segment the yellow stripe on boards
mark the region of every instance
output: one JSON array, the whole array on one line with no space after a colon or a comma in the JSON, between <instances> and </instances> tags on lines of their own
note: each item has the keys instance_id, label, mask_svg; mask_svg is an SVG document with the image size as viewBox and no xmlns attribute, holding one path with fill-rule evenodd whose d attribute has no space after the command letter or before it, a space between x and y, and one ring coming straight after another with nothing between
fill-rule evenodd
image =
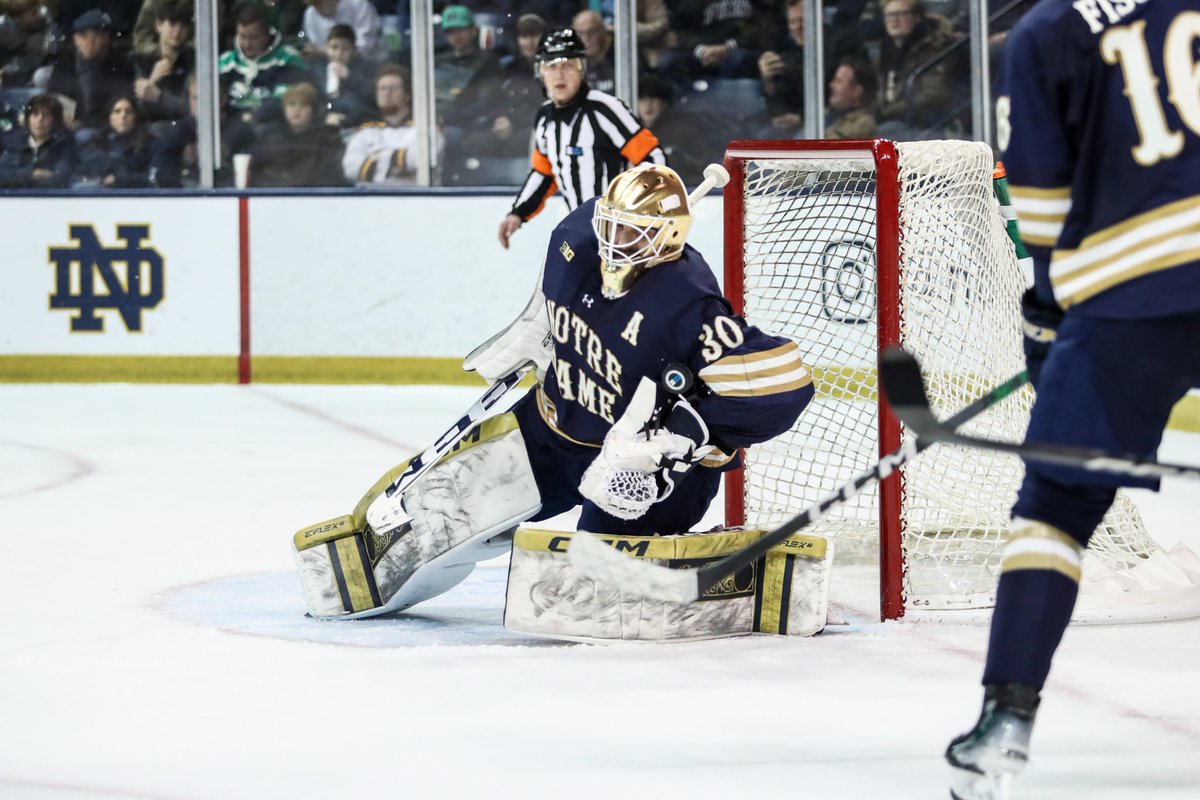
<instances>
[{"instance_id":1,"label":"yellow stripe on boards","mask_svg":"<svg viewBox=\"0 0 1200 800\"><path fill-rule=\"evenodd\" d=\"M96 356L74 355L0 355L0 383L102 383L107 382L164 384L229 384L238 382L238 358L234 356ZM251 358L251 382L266 384L351 384L470 386L482 388L486 385L475 373L462 371L459 358L259 356ZM873 370L846 366L828 365L811 369L818 396L837 400L876 402L876 377ZM1167 428L1200 434L1200 395L1192 394L1177 403ZM533 386L532 374L523 378L520 387ZM977 396L992 387L979 382Z\"/></svg>"}]
</instances>

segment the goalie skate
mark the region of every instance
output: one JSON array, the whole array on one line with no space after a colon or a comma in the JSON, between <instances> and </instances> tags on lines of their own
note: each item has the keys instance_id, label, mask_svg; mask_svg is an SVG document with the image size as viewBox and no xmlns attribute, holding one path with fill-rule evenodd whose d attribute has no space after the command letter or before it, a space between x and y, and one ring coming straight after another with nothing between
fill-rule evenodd
<instances>
[{"instance_id":1,"label":"goalie skate","mask_svg":"<svg viewBox=\"0 0 1200 800\"><path fill-rule=\"evenodd\" d=\"M1025 686L988 686L980 718L973 729L952 740L945 757L952 769L951 796L955 800L1008 800L1012 781L1027 765L1031 731L1039 699L1036 690Z\"/></svg>"}]
</instances>

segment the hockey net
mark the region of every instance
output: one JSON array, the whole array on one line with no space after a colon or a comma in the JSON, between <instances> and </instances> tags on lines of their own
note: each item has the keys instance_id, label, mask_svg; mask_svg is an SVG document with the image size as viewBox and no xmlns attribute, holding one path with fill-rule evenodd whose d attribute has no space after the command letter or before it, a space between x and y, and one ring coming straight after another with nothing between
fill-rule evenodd
<instances>
[{"instance_id":1,"label":"hockey net","mask_svg":"<svg viewBox=\"0 0 1200 800\"><path fill-rule=\"evenodd\" d=\"M946 418L1024 368L1020 327L1020 298L1026 283L993 190L993 156L986 144L953 141L896 143L868 140L844 142L733 142L725 160L733 179L725 191L725 290L736 308L754 325L798 341L813 372L817 395L790 433L746 451L744 468L726 481L726 520L730 524L776 525L828 494L902 444L903 430L876 392L875 366L880 347L899 342L921 359L933 410ZM1024 470L1020 460L1004 454L943 444L929 449L895 476L836 507L813 531L834 538L840 562L879 559L881 615L977 620L992 603L1010 510ZM1189 551L1172 560L1147 534L1135 505L1123 493L1092 540L1076 615L1082 621L1161 619L1200 614L1200 565ZM1015 441L1024 434L1033 396L1028 386L963 427L973 435Z\"/></svg>"}]
</instances>

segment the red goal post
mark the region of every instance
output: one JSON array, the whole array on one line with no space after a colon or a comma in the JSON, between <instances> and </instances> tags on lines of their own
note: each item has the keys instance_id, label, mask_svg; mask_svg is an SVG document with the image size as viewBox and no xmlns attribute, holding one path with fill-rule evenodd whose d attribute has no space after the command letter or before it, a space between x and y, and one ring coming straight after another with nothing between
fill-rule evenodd
<instances>
[{"instance_id":1,"label":"red goal post","mask_svg":"<svg viewBox=\"0 0 1200 800\"><path fill-rule=\"evenodd\" d=\"M894 142L881 140L733 141L723 162L732 177L724 192L724 290L735 311L768 332L797 340L813 373L817 394L794 428L781 437L745 450L743 468L726 474L726 524L775 527L899 447L907 434L876 391L877 356L883 347L900 343L921 358L932 407L944 419L1024 368L1020 328L1020 297L1028 280L1014 252L993 187L994 155L986 144L964 141ZM878 563L880 618L965 619L991 606L1011 506L1024 469L1017 458L975 449L938 444L886 480L839 505L811 529L833 540L840 563ZM1147 534L1135 506L1122 493L1088 548L1076 619L1096 621L1168 618L1199 613L1195 588ZM970 422L963 430L984 437L1018 441L1024 434L1033 393L1027 388ZM1147 587L1166 603L1146 603Z\"/></svg>"},{"instance_id":2,"label":"red goal post","mask_svg":"<svg viewBox=\"0 0 1200 800\"><path fill-rule=\"evenodd\" d=\"M837 159L847 156L870 159L877 165L876 204L878 208L898 208L899 199L895 144L889 140L760 141L733 141L727 150L724 164L731 177L725 191L724 218L724 270L725 292L736 313L745 314L744 274L745 270L742 232L745 204L745 173L747 161L752 158L765 158L776 153L789 155L809 154L818 159L825 153ZM899 543L900 477L898 472L880 483L880 606L882 619L897 618L903 614L901 591L902 562ZM877 280L880 286L877 299L897 290L899 278L899 225L897 215L885 214L877 219ZM745 522L744 468L727 473L725 483L726 524L739 525ZM879 456L889 453L900 446L900 422L882 398L877 398L880 431ZM898 309L894 303L878 302L877 349L900 343Z\"/></svg>"}]
</instances>

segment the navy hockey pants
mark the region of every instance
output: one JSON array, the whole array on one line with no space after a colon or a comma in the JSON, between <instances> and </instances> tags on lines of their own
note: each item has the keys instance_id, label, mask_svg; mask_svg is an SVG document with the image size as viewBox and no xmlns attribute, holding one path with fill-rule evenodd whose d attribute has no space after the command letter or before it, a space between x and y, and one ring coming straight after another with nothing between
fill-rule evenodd
<instances>
[{"instance_id":1,"label":"navy hockey pants","mask_svg":"<svg viewBox=\"0 0 1200 800\"><path fill-rule=\"evenodd\" d=\"M1091 318L1068 312L1043 367L1026 440L1048 442L1149 456L1156 452L1173 405L1193 387L1200 386L1200 311L1171 317L1125 320ZM1085 545L1111 505L1118 485L1158 488L1158 479L1133 477L1027 462L1026 475L1012 514L1054 525Z\"/></svg>"}]
</instances>

